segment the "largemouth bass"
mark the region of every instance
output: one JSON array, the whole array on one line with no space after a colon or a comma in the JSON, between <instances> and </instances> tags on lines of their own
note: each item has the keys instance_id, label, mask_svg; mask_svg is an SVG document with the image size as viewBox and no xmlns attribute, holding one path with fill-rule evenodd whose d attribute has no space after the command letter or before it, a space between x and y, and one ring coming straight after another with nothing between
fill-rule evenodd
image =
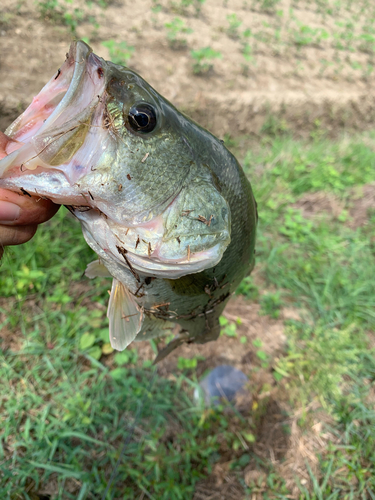
<instances>
[{"instance_id":1,"label":"largemouth bass","mask_svg":"<svg viewBox=\"0 0 375 500\"><path fill-rule=\"evenodd\" d=\"M5 132L4 157L0 162L0 186L20 193L49 199L56 203L65 205L80 222L86 242L98 254L98 260L88 265L86 272L88 277L113 276L113 281L108 308L110 342L115 349L122 350L134 340L145 340L173 331L177 337L159 354L159 359L183 342L205 342L217 338L220 331L219 318L229 298L245 275L249 274L254 264L254 249L257 217L256 206L250 184L237 161L221 141L179 112L134 71L104 60L93 53L90 47L81 41L73 42L63 65L35 98L26 110Z\"/></svg>"}]
</instances>

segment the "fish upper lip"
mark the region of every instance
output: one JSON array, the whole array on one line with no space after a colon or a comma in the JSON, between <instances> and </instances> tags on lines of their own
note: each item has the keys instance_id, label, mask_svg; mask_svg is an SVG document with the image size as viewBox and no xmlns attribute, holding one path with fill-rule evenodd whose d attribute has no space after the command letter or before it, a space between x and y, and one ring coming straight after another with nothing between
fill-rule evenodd
<instances>
[{"instance_id":1,"label":"fish upper lip","mask_svg":"<svg viewBox=\"0 0 375 500\"><path fill-rule=\"evenodd\" d=\"M39 135L49 128L53 123L53 126L60 125L59 118L68 108L78 104L77 115L81 109L86 107L92 103L93 99L100 99L105 87L104 69L105 61L101 59L93 53L91 47L81 40L72 42L65 62L69 65L74 64L74 70L67 92L52 114L41 127L38 132ZM83 99L79 103L79 96L81 88L85 83L87 77L90 77L95 89L91 97L88 92L80 94L85 94L88 98L92 97L90 102L87 102L87 98ZM98 70L100 68L103 72L103 76L98 76L104 80L100 88L96 88L97 84L93 80L90 74L90 69ZM64 122L68 121L64 118Z\"/></svg>"},{"instance_id":2,"label":"fish upper lip","mask_svg":"<svg viewBox=\"0 0 375 500\"><path fill-rule=\"evenodd\" d=\"M64 95L53 111L41 125L34 135L40 135L52 127L61 126L71 118L88 106L92 105L93 100L99 100L104 91L106 83L106 76L108 72L105 61L93 53L91 48L84 41L73 41L71 45L65 61L57 72L34 99L30 106L25 111L5 132L7 136L17 139L20 132L34 117L40 101L40 106L46 106L60 95ZM83 91L83 86L88 87L92 87ZM66 114L71 114L68 119ZM62 80L63 85L59 84Z\"/></svg>"},{"instance_id":3,"label":"fish upper lip","mask_svg":"<svg viewBox=\"0 0 375 500\"><path fill-rule=\"evenodd\" d=\"M35 160L32 167L27 165L28 160L39 157L38 142L45 140L48 145L48 136L53 140L54 134L60 133L67 124L71 127L82 122L82 115L92 115L100 102L106 87L109 72L105 61L92 53L92 49L84 41L74 41L71 45L65 61L61 67L34 99L25 112L4 132L13 141L6 152L7 156L0 161L0 178L9 169L18 165L25 164L25 168L35 168L39 160Z\"/></svg>"}]
</instances>

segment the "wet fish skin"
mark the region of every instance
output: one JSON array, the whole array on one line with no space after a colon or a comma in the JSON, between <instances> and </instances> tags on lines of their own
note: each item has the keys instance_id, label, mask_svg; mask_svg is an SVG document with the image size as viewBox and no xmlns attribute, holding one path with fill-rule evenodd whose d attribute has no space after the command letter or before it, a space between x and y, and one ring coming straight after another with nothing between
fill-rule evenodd
<instances>
[{"instance_id":1,"label":"wet fish skin","mask_svg":"<svg viewBox=\"0 0 375 500\"><path fill-rule=\"evenodd\" d=\"M112 346L122 350L132 339L142 340L170 332L176 323L181 327L179 335L160 355L159 359L183 342L205 342L218 337L220 328L218 319L228 300L240 282L253 268L257 215L255 202L250 184L238 162L222 142L181 113L133 71L107 62L91 53L91 49L82 42L72 45L67 62L61 67L62 91L52 80L39 95L42 102L52 95L51 114L36 105L5 132L22 145L9 153L9 158L0 163L0 187L43 195L58 203L65 204L81 223L85 239L99 257L99 262L88 268L88 276L110 274L114 279L109 308ZM134 109L144 109L144 103L151 106L156 118L156 126L149 132L135 131L132 127L131 114ZM41 133L37 126L30 141L30 120L35 114L47 117ZM89 97L82 97L82 91L87 87Z\"/></svg>"}]
</instances>

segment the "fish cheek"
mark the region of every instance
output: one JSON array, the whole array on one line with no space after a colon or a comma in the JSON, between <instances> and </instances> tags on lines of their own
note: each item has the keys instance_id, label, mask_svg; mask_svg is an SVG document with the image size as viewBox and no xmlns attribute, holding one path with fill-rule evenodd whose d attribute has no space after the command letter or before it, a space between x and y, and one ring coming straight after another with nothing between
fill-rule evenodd
<instances>
[{"instance_id":1,"label":"fish cheek","mask_svg":"<svg viewBox=\"0 0 375 500\"><path fill-rule=\"evenodd\" d=\"M190 159L181 141L178 141L165 130L159 130L157 134L151 134L143 137L126 130L120 139L116 137L114 149L106 153L100 165L96 165L94 172L90 172L86 182L87 186L95 184L98 197L117 207L123 213L124 217L136 223L146 222L163 212L170 203L179 193L190 170ZM111 155L115 157L111 161ZM107 181L103 180L107 177Z\"/></svg>"}]
</instances>

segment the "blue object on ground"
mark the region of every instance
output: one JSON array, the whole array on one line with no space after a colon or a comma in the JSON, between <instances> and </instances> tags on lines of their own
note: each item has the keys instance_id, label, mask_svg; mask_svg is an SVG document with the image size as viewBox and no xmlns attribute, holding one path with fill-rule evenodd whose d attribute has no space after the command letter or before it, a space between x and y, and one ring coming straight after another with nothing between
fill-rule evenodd
<instances>
[{"instance_id":1,"label":"blue object on ground","mask_svg":"<svg viewBox=\"0 0 375 500\"><path fill-rule=\"evenodd\" d=\"M215 368L203 379L201 381L199 385L203 391L205 401L207 405L212 404L217 405L223 399L231 402L248 381L248 377L241 371L229 365L220 365Z\"/></svg>"}]
</instances>

